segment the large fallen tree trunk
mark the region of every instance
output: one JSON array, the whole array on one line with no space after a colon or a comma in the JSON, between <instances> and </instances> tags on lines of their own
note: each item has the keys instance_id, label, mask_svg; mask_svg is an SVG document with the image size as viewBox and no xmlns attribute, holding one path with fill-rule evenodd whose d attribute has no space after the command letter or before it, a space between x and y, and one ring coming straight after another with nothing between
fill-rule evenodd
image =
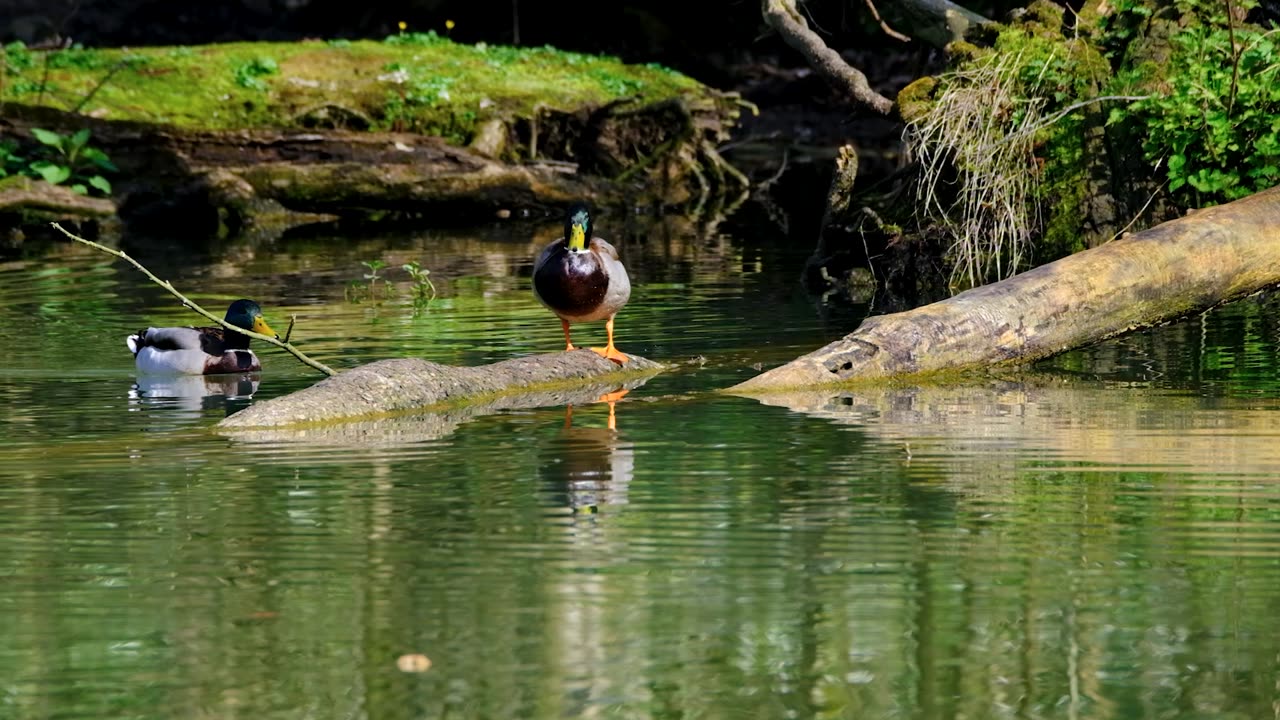
<instances>
[{"instance_id":1,"label":"large fallen tree trunk","mask_svg":"<svg viewBox=\"0 0 1280 720\"><path fill-rule=\"evenodd\" d=\"M913 374L974 370L999 365L1024 364L1143 327L1164 323L1280 283L1280 187L1244 199L1206 210L1059 260L997 283L969 290L946 300L905 312L869 318L851 334L818 350L731 388L732 393L753 394L792 388L844 384Z\"/></svg>"},{"instance_id":2,"label":"large fallen tree trunk","mask_svg":"<svg viewBox=\"0 0 1280 720\"><path fill-rule=\"evenodd\" d=\"M653 375L663 366L635 355L622 367L590 351L581 350L511 359L479 367L454 367L414 358L379 361L348 370L302 390L256 404L221 421L219 428L254 428L322 424L371 418L396 413L444 409L474 404L492 404L503 396L577 389L583 386L613 383L615 388L624 386L625 382Z\"/></svg>"}]
</instances>

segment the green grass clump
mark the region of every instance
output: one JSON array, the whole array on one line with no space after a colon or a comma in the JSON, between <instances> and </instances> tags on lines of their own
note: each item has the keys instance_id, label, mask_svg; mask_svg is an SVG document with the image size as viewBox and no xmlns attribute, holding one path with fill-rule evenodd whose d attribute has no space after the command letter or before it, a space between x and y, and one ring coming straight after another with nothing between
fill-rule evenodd
<instances>
[{"instance_id":1,"label":"green grass clump","mask_svg":"<svg viewBox=\"0 0 1280 720\"><path fill-rule=\"evenodd\" d=\"M538 48L459 44L433 33L405 33L382 40L290 43L235 43L205 46L56 51L44 57L16 44L3 48L6 80L0 87L0 102L26 102L71 109L87 97L91 99L80 111L104 118L165 123L188 128L223 129L294 126L297 116L321 105L342 105L371 120L375 130L402 130L445 136L457 143L469 142L479 122L494 117L529 117L542 108L570 111L627 97L657 100L706 90L700 84L678 73L653 65L627 65L615 58Z\"/></svg>"}]
</instances>

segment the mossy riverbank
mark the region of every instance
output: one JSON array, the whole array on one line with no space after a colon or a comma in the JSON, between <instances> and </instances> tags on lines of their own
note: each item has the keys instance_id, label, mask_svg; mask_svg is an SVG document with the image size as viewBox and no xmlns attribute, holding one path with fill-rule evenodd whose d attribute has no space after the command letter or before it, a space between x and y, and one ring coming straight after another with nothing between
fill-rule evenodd
<instances>
[{"instance_id":1,"label":"mossy riverbank","mask_svg":"<svg viewBox=\"0 0 1280 720\"><path fill-rule=\"evenodd\" d=\"M77 112L101 119L156 123L191 130L232 130L271 127L335 127L358 130L401 131L441 136L455 144L467 144L487 119L529 118L543 110L573 111L633 98L645 102L704 97L715 92L680 73L655 65L627 65L616 59L551 49L459 44L429 33L392 36L384 41L313 41L298 43L234 43L202 46L119 49L69 49L38 53L14 44L5 49L6 80L0 88L0 102L36 105Z\"/></svg>"},{"instance_id":2,"label":"mossy riverbank","mask_svg":"<svg viewBox=\"0 0 1280 720\"><path fill-rule=\"evenodd\" d=\"M728 137L742 107L741 101L669 69L552 49L459 44L433 33L406 33L382 41L219 44L210 46L35 51L13 45L4 48L4 81L0 86L0 137L26 143L37 126L67 132L91 128L94 144L109 153L121 172L112 182L124 215L164 222L206 206L217 210L206 227L222 233L281 209L315 215L448 213L451 221L559 204L576 195L606 204L642 203L716 205L730 189L741 193L746 179L722 161L714 148Z\"/></svg>"}]
</instances>

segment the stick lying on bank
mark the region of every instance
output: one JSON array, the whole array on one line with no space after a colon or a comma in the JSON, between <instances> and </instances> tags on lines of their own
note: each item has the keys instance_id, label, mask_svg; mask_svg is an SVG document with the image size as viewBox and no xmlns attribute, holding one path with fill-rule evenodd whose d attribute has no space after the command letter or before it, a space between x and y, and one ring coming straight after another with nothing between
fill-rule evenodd
<instances>
[{"instance_id":1,"label":"stick lying on bank","mask_svg":"<svg viewBox=\"0 0 1280 720\"><path fill-rule=\"evenodd\" d=\"M55 221L52 226L73 240L127 261L138 269L154 282L178 298L184 306L227 329L276 346L287 351L305 364L329 376L336 376L338 372L307 356L288 342L283 342L275 338L232 325L207 311L175 289L170 282L160 279L138 262L125 253L80 237L66 230ZM293 325L291 320L290 333Z\"/></svg>"},{"instance_id":2,"label":"stick lying on bank","mask_svg":"<svg viewBox=\"0 0 1280 720\"><path fill-rule=\"evenodd\" d=\"M994 366L1025 364L1140 328L1178 319L1280 283L1280 187L1209 209L1053 262L1000 282L966 291L946 300L905 312L869 318L844 338L729 389L747 396L805 387L837 385L916 374L979 370Z\"/></svg>"}]
</instances>

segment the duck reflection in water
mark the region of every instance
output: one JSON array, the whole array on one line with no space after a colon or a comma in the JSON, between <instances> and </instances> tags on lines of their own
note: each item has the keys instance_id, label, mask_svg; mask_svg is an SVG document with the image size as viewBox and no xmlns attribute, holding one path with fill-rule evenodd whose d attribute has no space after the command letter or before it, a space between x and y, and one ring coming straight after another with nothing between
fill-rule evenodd
<instances>
[{"instance_id":1,"label":"duck reflection in water","mask_svg":"<svg viewBox=\"0 0 1280 720\"><path fill-rule=\"evenodd\" d=\"M129 393L130 405L161 407L189 413L200 413L207 410L222 409L229 415L248 405L259 387L260 373L248 373L237 375L183 375L161 376L139 375Z\"/></svg>"},{"instance_id":2,"label":"duck reflection in water","mask_svg":"<svg viewBox=\"0 0 1280 720\"><path fill-rule=\"evenodd\" d=\"M634 470L634 451L631 443L621 441L617 426L616 402L628 393L627 388L602 395L596 402L608 404L608 416L606 428L574 425L574 408L572 404L566 406L563 431L547 445L546 457L539 469L539 476L545 484L548 497L555 505L568 507L576 513L593 514L608 506L627 504L627 492Z\"/></svg>"}]
</instances>

